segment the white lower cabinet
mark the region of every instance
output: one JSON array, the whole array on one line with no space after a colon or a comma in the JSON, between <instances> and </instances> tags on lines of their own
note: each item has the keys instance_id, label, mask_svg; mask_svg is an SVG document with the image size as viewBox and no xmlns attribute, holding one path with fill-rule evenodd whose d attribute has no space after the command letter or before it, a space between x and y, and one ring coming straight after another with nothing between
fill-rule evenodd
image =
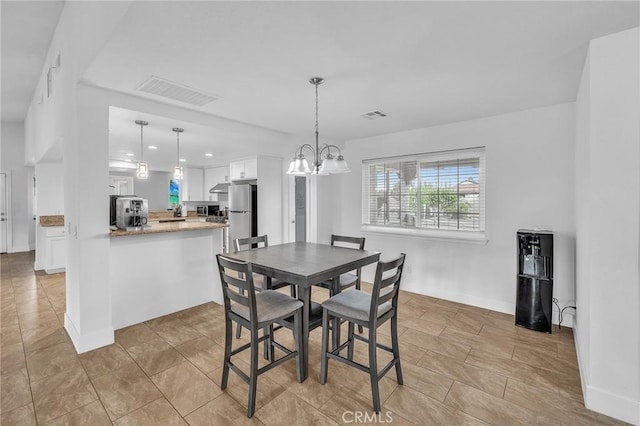
<instances>
[{"instance_id":1,"label":"white lower cabinet","mask_svg":"<svg viewBox=\"0 0 640 426\"><path fill-rule=\"evenodd\" d=\"M44 266L45 272L49 274L54 273L63 272L66 267L66 234L64 226L57 226L55 227L44 227L45 239L45 250L46 252L44 258L45 265Z\"/></svg>"}]
</instances>

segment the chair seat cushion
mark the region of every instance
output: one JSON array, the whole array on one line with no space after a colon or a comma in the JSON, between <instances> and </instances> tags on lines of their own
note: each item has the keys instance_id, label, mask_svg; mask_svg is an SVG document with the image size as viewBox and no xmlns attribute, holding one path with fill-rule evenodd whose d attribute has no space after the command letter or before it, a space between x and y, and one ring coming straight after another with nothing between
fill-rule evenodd
<instances>
[{"instance_id":1,"label":"chair seat cushion","mask_svg":"<svg viewBox=\"0 0 640 426\"><path fill-rule=\"evenodd\" d=\"M349 287L355 285L358 279L358 275L351 273L340 274L340 286L342 290ZM331 281L325 281L320 284L321 287L326 288L331 288Z\"/></svg>"},{"instance_id":2,"label":"chair seat cushion","mask_svg":"<svg viewBox=\"0 0 640 426\"><path fill-rule=\"evenodd\" d=\"M256 294L256 307L258 319L258 323L265 323L272 322L277 319L291 315L299 308L303 306L302 301L298 300L279 292L272 290L265 290ZM231 310L247 320L250 320L248 307L238 304L231 305Z\"/></svg>"},{"instance_id":3,"label":"chair seat cushion","mask_svg":"<svg viewBox=\"0 0 640 426\"><path fill-rule=\"evenodd\" d=\"M323 308L327 309L337 316L344 318L351 318L363 321L368 321L371 302L371 295L362 291L354 290L341 293L330 298L322 303ZM378 318L393 308L391 302L386 302L378 306L377 318Z\"/></svg>"}]
</instances>

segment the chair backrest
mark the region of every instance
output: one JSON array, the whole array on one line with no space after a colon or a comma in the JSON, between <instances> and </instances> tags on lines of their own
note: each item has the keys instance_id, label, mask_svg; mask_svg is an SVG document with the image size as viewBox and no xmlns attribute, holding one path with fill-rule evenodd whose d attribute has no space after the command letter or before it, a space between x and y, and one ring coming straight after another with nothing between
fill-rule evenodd
<instances>
[{"instance_id":1,"label":"chair backrest","mask_svg":"<svg viewBox=\"0 0 640 426\"><path fill-rule=\"evenodd\" d=\"M404 252L399 257L393 260L385 262L381 261L378 262L373 287L371 298L370 317L370 321L375 322L377 318L378 307L384 303L391 300L394 316L397 311L398 296L401 278L406 255Z\"/></svg>"},{"instance_id":2,"label":"chair backrest","mask_svg":"<svg viewBox=\"0 0 640 426\"><path fill-rule=\"evenodd\" d=\"M240 262L221 256L221 254L216 255L223 292L225 314L231 310L231 301L235 302L248 308L250 315L250 320L257 319L256 306L255 291L251 264L246 262ZM236 272L238 276L233 276L229 274L230 270Z\"/></svg>"},{"instance_id":3,"label":"chair backrest","mask_svg":"<svg viewBox=\"0 0 640 426\"><path fill-rule=\"evenodd\" d=\"M267 235L261 235L261 236L242 238L238 238L234 240L234 247L236 252L247 249L256 248L260 247L261 243L263 248L268 246L268 239Z\"/></svg>"},{"instance_id":4,"label":"chair backrest","mask_svg":"<svg viewBox=\"0 0 640 426\"><path fill-rule=\"evenodd\" d=\"M365 237L356 237L344 236L332 234L331 237L331 245L334 246L334 245L351 248L358 248L363 251L365 243Z\"/></svg>"},{"instance_id":5,"label":"chair backrest","mask_svg":"<svg viewBox=\"0 0 640 426\"><path fill-rule=\"evenodd\" d=\"M331 234L331 245L336 246L364 250L365 242L365 237L354 237ZM359 278L361 274L361 268L356 268L356 274Z\"/></svg>"}]
</instances>

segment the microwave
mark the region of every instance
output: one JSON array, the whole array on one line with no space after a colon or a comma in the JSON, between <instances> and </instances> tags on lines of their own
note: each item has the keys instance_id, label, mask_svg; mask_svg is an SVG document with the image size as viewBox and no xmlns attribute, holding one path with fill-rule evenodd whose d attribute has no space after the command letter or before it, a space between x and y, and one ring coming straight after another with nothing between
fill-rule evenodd
<instances>
[{"instance_id":1,"label":"microwave","mask_svg":"<svg viewBox=\"0 0 640 426\"><path fill-rule=\"evenodd\" d=\"M197 214L199 216L218 216L219 214L219 206L215 205L207 205L203 206L196 206Z\"/></svg>"}]
</instances>

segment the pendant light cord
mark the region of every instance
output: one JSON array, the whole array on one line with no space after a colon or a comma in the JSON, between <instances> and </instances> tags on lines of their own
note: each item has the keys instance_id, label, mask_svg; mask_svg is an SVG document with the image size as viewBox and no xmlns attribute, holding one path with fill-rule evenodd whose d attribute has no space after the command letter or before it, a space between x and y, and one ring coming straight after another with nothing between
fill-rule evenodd
<instances>
[{"instance_id":1,"label":"pendant light cord","mask_svg":"<svg viewBox=\"0 0 640 426\"><path fill-rule=\"evenodd\" d=\"M140 125L141 135L141 158L140 162L143 163L144 163L144 159L143 154L144 151L143 146L143 129L144 125L142 124Z\"/></svg>"},{"instance_id":2,"label":"pendant light cord","mask_svg":"<svg viewBox=\"0 0 640 426\"><path fill-rule=\"evenodd\" d=\"M318 111L319 107L318 96L318 87L320 83L317 81L314 83L315 87L315 145L315 165L316 171L319 167L321 162L320 160L319 143L319 118L318 120L319 115Z\"/></svg>"}]
</instances>

